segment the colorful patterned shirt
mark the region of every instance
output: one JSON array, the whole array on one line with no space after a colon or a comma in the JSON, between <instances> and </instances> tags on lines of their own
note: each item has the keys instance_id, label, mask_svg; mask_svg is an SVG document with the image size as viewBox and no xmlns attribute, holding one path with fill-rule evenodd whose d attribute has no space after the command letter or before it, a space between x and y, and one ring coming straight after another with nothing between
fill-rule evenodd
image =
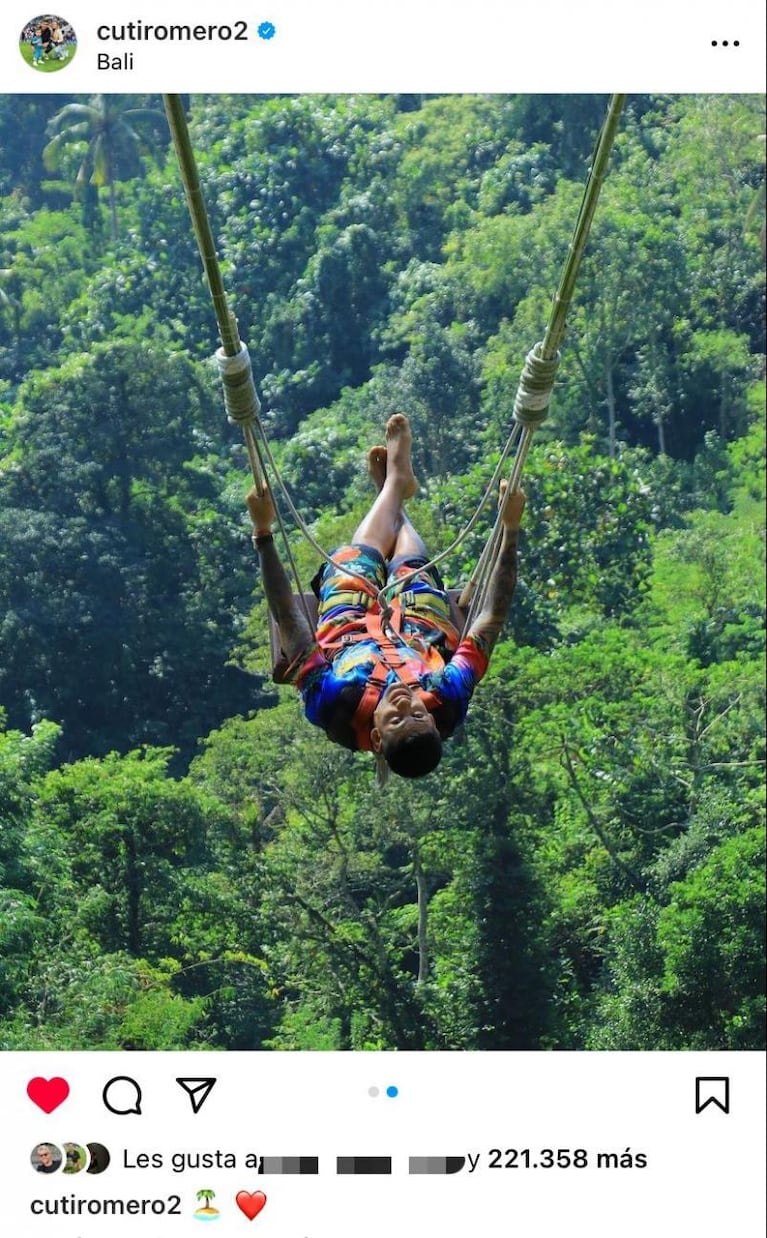
<instances>
[{"instance_id":1,"label":"colorful patterned shirt","mask_svg":"<svg viewBox=\"0 0 767 1238\"><path fill-rule=\"evenodd\" d=\"M366 634L366 615L382 585L413 571L423 560L394 561L388 568L379 553L366 546L342 547L332 555L338 566L324 568L320 578L317 641L298 670L296 684L302 696L307 720L323 729L333 741L353 750L358 747L353 725L354 717L379 654L375 639ZM401 639L411 652L407 665L424 691L434 694L440 703L432 710L440 735L446 739L464 719L475 687L487 670L488 652L481 637L471 636L461 641L451 620L449 602L436 569L427 569L410 581L402 599ZM352 632L359 638L333 651L327 648ZM382 693L399 678L390 669Z\"/></svg>"}]
</instances>

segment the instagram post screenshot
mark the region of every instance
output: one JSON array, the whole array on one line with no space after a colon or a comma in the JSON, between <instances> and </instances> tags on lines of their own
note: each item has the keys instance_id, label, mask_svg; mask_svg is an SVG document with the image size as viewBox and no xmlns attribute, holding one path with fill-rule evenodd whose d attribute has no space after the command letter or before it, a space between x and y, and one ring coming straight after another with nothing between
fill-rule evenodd
<instances>
[{"instance_id":1,"label":"instagram post screenshot","mask_svg":"<svg viewBox=\"0 0 767 1238\"><path fill-rule=\"evenodd\" d=\"M616 6L548 0L527 10L493 0L224 4L67 0L55 11L7 0L0 18L0 1165L3 1231L13 1238L195 1238L201 1223L230 1238L711 1238L765 1233L765 253L765 16L761 4Z\"/></svg>"}]
</instances>

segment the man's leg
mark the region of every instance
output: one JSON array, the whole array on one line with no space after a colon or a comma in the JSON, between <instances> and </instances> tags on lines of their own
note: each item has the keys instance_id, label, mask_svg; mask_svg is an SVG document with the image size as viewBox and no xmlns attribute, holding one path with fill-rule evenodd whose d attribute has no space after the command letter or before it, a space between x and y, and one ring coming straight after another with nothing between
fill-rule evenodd
<instances>
[{"instance_id":1,"label":"man's leg","mask_svg":"<svg viewBox=\"0 0 767 1238\"><path fill-rule=\"evenodd\" d=\"M390 559L399 558L405 556L409 558L414 557L429 558L424 542L408 518L403 512L401 525L394 544Z\"/></svg>"},{"instance_id":2,"label":"man's leg","mask_svg":"<svg viewBox=\"0 0 767 1238\"><path fill-rule=\"evenodd\" d=\"M401 511L400 526L389 558L404 556L417 556L428 557L425 545L404 511ZM387 448L383 446L375 446L368 451L368 465L371 478L379 495L382 490L386 480L388 463Z\"/></svg>"},{"instance_id":3,"label":"man's leg","mask_svg":"<svg viewBox=\"0 0 767 1238\"><path fill-rule=\"evenodd\" d=\"M443 660L447 660L458 645L459 635L451 619L450 604L438 573L433 568L430 574L417 577L413 587L415 595L405 612L410 631L417 631L428 644L439 645ZM424 542L400 506L399 525L387 558L387 573L391 562L395 561L394 575L389 574L387 584L409 574L410 568L404 560L429 558ZM388 473L389 455L386 447L376 446L369 450L368 462L371 478L380 496L386 484Z\"/></svg>"},{"instance_id":4,"label":"man's leg","mask_svg":"<svg viewBox=\"0 0 767 1238\"><path fill-rule=\"evenodd\" d=\"M402 508L403 502L417 492L417 482L412 469L411 456L412 436L408 420L403 414L397 414L389 419L386 429L386 449L375 447L369 452L369 468L374 481L381 488L371 508L354 533L353 542L375 547L387 561L394 552L400 534L407 523Z\"/></svg>"}]
</instances>

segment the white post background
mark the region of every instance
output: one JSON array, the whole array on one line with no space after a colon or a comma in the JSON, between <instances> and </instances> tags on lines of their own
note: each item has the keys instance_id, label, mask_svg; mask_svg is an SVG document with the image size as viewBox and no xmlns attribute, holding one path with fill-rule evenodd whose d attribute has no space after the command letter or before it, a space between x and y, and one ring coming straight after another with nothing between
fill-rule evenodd
<instances>
[{"instance_id":1,"label":"white post background","mask_svg":"<svg viewBox=\"0 0 767 1238\"><path fill-rule=\"evenodd\" d=\"M664 1238L756 1237L764 1232L764 1059L755 1053L582 1054L14 1053L0 1055L2 1219L8 1238L102 1238L131 1233L147 1238L198 1234L196 1191L209 1187L222 1214L213 1233L274 1238ZM765 13L759 0L730 0L729 4L545 0L525 5L493 0L387 0L387 4L294 0L116 3L62 0L59 15L73 24L78 38L77 57L61 73L36 75L18 53L20 30L46 6L5 1L0 18L0 89L7 93L280 92L760 92L765 78ZM179 1194L181 1216L32 1217L31 1199L165 1198ZM98 26L127 23L247 24L246 42L128 42L98 39ZM37 1142L107 1144L113 1161L103 1175L37 1175L28 1158ZM261 1156L320 1156L318 1177L260 1176L243 1166L248 1152ZM142 1084L143 1115L118 1117L106 1111L100 1096L108 1078L128 1074ZM408 1156L462 1156L480 1153L480 1168L450 1176L409 1176ZM731 1076L731 1112L695 1112L695 1076ZM26 1097L26 1081L35 1076L67 1078L71 1096L49 1116ZM392 1177L336 1176L335 1157L390 1154L395 1160ZM234 1152L238 1168L171 1171L171 1154ZM197 1116L175 1078L214 1075L219 1080ZM589 1168L541 1168L538 1151L587 1148ZM629 1150L649 1157L647 1169L596 1169L596 1152ZM539 1169L489 1169L488 1152L528 1148ZM252 1223L239 1212L233 1198L240 1189L266 1191L268 1204ZM133 71L97 71L97 54L134 55ZM162 1169L128 1168L142 1152L162 1155ZM256 27L265 20L276 26L272 40L259 39ZM400 1089L396 1099L384 1094L391 1083Z\"/></svg>"},{"instance_id":2,"label":"white post background","mask_svg":"<svg viewBox=\"0 0 767 1238\"><path fill-rule=\"evenodd\" d=\"M379 5L351 0L226 0L214 4L193 0L114 1L62 0L60 13L75 29L79 47L71 65L54 74L40 74L23 62L17 46L23 25L46 8L31 1L6 0L0 18L0 81L5 92L344 92L676 92L760 92L765 86L765 9L760 0L731 0L727 3L620 0L543 0L524 4L506 0L389 0ZM244 21L248 32L245 41L128 41L98 38L99 26L119 26L131 20L145 24L230 25ZM98 71L97 54L134 55L133 70ZM267 20L276 27L273 39L259 39L256 28Z\"/></svg>"},{"instance_id":3,"label":"white post background","mask_svg":"<svg viewBox=\"0 0 767 1238\"><path fill-rule=\"evenodd\" d=\"M0 1056L0 1164L3 1170L3 1220L8 1238L101 1238L133 1233L146 1238L198 1234L196 1191L211 1188L221 1215L214 1233L256 1238L531 1238L719 1238L720 1234L754 1238L764 1233L764 1058L758 1053L199 1053L13 1053ZM180 1216L33 1217L30 1202L72 1196L84 1199L162 1199L180 1195ZM41 1142L104 1143L112 1153L110 1168L101 1175L38 1175L30 1164L31 1150ZM113 1075L131 1075L142 1088L142 1115L115 1116L103 1107L102 1088ZM244 1167L247 1154L274 1157L319 1156L318 1176L261 1175ZM45 1115L26 1097L26 1082L37 1075L66 1077L71 1094L52 1114ZM480 1155L478 1169L447 1176L408 1175L408 1157L467 1156ZM726 1115L713 1105L695 1114L695 1078L729 1075L731 1111ZM336 1156L392 1156L392 1176L337 1176ZM171 1170L171 1154L218 1151L236 1155L237 1168ZM197 1116L177 1082L178 1076L212 1076L218 1080ZM545 1148L588 1151L588 1168L544 1168ZM597 1152L645 1153L648 1168L596 1168ZM537 1168L489 1168L489 1152L528 1149ZM268 1203L252 1223L235 1206L239 1190L264 1190ZM139 1153L162 1155L163 1168L134 1168Z\"/></svg>"}]
</instances>

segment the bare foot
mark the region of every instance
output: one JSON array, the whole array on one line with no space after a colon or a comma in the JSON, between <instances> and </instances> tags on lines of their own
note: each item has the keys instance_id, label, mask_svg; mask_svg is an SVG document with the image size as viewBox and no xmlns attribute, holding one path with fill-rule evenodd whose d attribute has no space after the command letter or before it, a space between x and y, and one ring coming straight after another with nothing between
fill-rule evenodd
<instances>
[{"instance_id":1,"label":"bare foot","mask_svg":"<svg viewBox=\"0 0 767 1238\"><path fill-rule=\"evenodd\" d=\"M394 414L387 423L386 430L388 467L387 465L387 475L397 486L403 500L411 497L417 492L418 484L412 469L411 456L412 434L408 418L402 414Z\"/></svg>"},{"instance_id":2,"label":"bare foot","mask_svg":"<svg viewBox=\"0 0 767 1238\"><path fill-rule=\"evenodd\" d=\"M380 493L386 480L387 470L387 447L378 445L369 449L368 454L368 470L376 490Z\"/></svg>"}]
</instances>

